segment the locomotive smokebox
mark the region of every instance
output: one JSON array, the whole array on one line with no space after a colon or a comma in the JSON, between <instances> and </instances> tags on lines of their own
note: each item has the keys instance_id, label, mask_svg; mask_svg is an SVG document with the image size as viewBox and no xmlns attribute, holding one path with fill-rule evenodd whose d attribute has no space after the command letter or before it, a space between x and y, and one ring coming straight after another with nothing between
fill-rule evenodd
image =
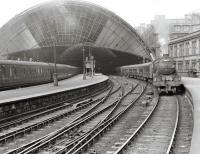
<instances>
[{"instance_id":1,"label":"locomotive smokebox","mask_svg":"<svg viewBox=\"0 0 200 154\"><path fill-rule=\"evenodd\" d=\"M166 54L166 55L163 56L158 63L157 70L160 75L170 75L175 73L176 72L175 61Z\"/></svg>"}]
</instances>

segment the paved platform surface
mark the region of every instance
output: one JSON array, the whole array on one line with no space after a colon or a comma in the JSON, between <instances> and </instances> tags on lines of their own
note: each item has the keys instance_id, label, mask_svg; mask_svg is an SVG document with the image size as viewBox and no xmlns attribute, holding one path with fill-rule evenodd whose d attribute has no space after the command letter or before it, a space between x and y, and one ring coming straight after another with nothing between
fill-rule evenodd
<instances>
[{"instance_id":1,"label":"paved platform surface","mask_svg":"<svg viewBox=\"0 0 200 154\"><path fill-rule=\"evenodd\" d=\"M26 98L34 97L53 93L58 92L75 89L82 87L86 87L92 85L102 82L108 79L108 77L104 75L100 74L96 74L93 78L89 77L86 78L86 80L83 80L83 76L82 73L71 78L64 80L58 82L59 86L54 88L53 83L43 84L41 85L28 87L15 89L11 90L8 90L0 92L0 103Z\"/></svg>"},{"instance_id":2,"label":"paved platform surface","mask_svg":"<svg viewBox=\"0 0 200 154\"><path fill-rule=\"evenodd\" d=\"M199 154L200 152L200 78L195 78L183 77L182 80L184 84L188 89L191 93L193 98L194 110L194 126L192 140L190 151L190 154Z\"/></svg>"}]
</instances>

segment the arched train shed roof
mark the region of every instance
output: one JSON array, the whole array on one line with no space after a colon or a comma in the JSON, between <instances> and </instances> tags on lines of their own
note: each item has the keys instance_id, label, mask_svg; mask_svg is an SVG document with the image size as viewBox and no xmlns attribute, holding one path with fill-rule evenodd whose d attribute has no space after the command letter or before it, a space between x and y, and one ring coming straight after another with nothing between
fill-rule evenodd
<instances>
[{"instance_id":1,"label":"arched train shed roof","mask_svg":"<svg viewBox=\"0 0 200 154\"><path fill-rule=\"evenodd\" d=\"M88 42L93 44L94 46L107 48L130 53L146 58L150 58L150 51L141 38L137 33L131 26L118 16L104 8L87 2L77 1L51 1L33 7L25 11L14 17L0 29L0 55L5 55L9 53L13 53L32 49L36 48L49 47L53 47L55 41L56 46L61 46L72 47L78 44Z\"/></svg>"}]
</instances>

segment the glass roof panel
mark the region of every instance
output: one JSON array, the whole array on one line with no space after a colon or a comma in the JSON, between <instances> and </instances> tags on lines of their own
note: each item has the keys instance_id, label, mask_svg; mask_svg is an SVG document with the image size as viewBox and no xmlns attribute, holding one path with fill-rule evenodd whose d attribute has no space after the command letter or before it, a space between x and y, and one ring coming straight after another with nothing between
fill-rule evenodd
<instances>
[{"instance_id":1,"label":"glass roof panel","mask_svg":"<svg viewBox=\"0 0 200 154\"><path fill-rule=\"evenodd\" d=\"M86 42L90 42L96 46L101 47L118 50L131 53L137 55L148 58L150 58L150 56L148 48L133 28L122 19L113 13L103 8L96 5L84 2L72 1L54 1L36 6L25 11L13 18L0 29L0 47L1 55L7 52L11 53L18 52L24 50L36 48L49 47L53 47L53 43L55 40L56 46L64 46L69 47L78 44Z\"/></svg>"}]
</instances>

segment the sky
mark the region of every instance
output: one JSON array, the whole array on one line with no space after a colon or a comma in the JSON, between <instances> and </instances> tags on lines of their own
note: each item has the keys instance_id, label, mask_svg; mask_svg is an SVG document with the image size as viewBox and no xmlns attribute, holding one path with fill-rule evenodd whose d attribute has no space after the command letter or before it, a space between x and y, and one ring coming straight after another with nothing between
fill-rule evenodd
<instances>
[{"instance_id":1,"label":"sky","mask_svg":"<svg viewBox=\"0 0 200 154\"><path fill-rule=\"evenodd\" d=\"M151 20L153 20L155 15L160 14L166 15L166 18L183 18L185 14L190 13L194 11L196 11L200 12L200 0L88 0L86 1L91 2L99 5L113 12L121 17L126 21L133 26L137 26L141 23L150 23ZM10 19L21 12L37 4L39 4L50 0L1 0L0 11L0 27L2 26Z\"/></svg>"}]
</instances>

